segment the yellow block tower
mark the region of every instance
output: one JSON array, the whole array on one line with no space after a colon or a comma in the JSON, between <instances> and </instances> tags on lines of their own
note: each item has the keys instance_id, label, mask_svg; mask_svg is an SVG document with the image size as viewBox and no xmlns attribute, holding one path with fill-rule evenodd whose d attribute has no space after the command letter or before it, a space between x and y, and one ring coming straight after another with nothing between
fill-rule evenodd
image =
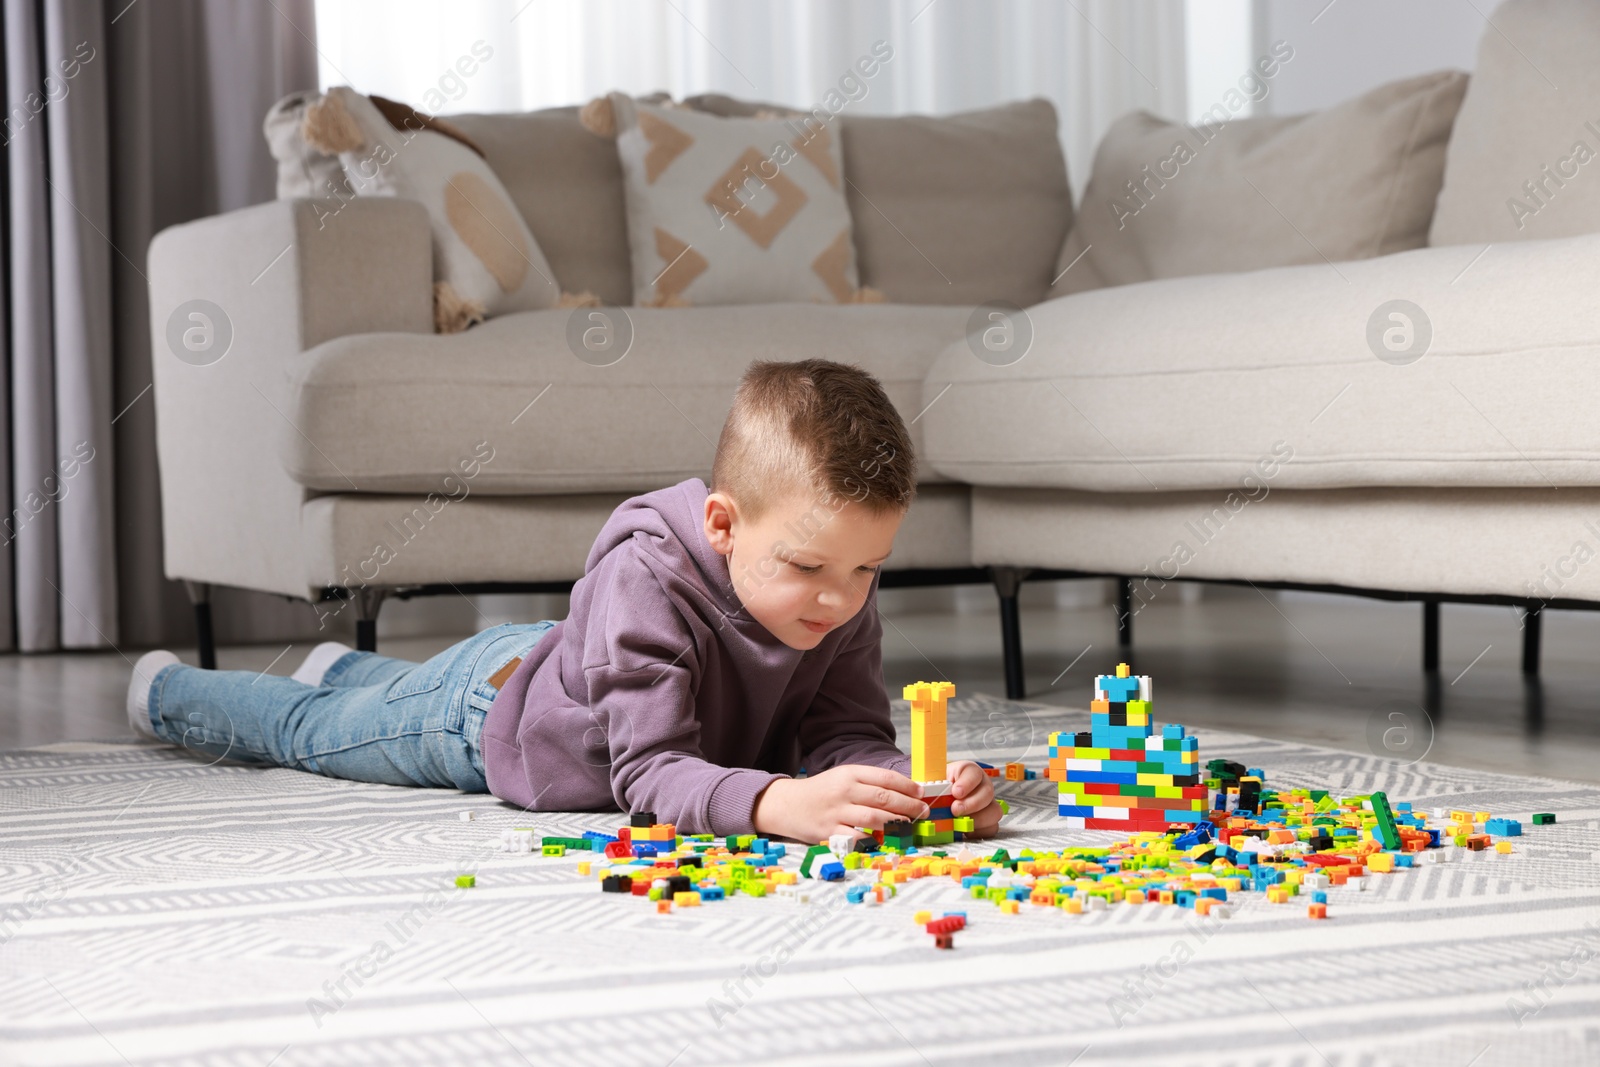
<instances>
[{"instance_id":1,"label":"yellow block tower","mask_svg":"<svg viewBox=\"0 0 1600 1067\"><path fill-rule=\"evenodd\" d=\"M955 819L952 809L954 799L948 779L947 736L947 703L956 690L952 682L918 682L904 686L903 695L911 704L911 776L922 788L922 795L930 810L927 818L913 824L913 840L916 845L935 845L951 843L962 833L972 830L972 818Z\"/></svg>"}]
</instances>

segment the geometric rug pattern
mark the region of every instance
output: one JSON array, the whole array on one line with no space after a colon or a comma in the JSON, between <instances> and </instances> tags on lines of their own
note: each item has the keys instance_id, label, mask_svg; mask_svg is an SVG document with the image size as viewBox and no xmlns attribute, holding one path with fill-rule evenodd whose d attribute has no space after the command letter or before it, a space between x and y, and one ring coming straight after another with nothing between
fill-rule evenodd
<instances>
[{"instance_id":1,"label":"geometric rug pattern","mask_svg":"<svg viewBox=\"0 0 1600 1067\"><path fill-rule=\"evenodd\" d=\"M1303 899L1277 906L1249 893L1230 919L1204 925L1179 907L1127 906L1076 916L1026 905L1015 917L965 897L948 879L921 879L879 908L845 904L842 887L817 884L811 905L742 896L665 916L575 875L574 860L498 853L499 830L521 824L561 836L617 826L617 813L524 814L489 797L335 781L294 771L235 766L153 743L84 741L0 754L0 1065L582 1065L1104 1063L1454 1067L1600 1063L1600 787L1388 759L1219 731L1200 732L1201 760L1223 757L1266 770L1268 786L1327 788L1340 795L1381 789L1420 808L1465 807L1523 819L1514 855L1454 850L1453 862L1367 878L1370 890L1330 889L1328 921L1308 921ZM1088 712L974 697L950 702L950 755L1043 765L1048 732L1088 729ZM997 782L1012 807L1000 839L981 850L1109 842L1116 834L1062 828L1055 782ZM936 950L911 913L965 907L971 920L951 951ZM1532 827L1532 811L1557 812L1557 825ZM455 875L476 871L477 888L455 890ZM896 703L897 729L908 738L906 705Z\"/></svg>"}]
</instances>

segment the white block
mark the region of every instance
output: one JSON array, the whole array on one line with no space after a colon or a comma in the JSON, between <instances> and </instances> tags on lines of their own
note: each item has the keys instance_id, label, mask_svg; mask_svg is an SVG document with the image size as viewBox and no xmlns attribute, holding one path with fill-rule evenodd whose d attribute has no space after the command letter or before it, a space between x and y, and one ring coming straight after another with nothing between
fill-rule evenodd
<instances>
[{"instance_id":1,"label":"white block","mask_svg":"<svg viewBox=\"0 0 1600 1067\"><path fill-rule=\"evenodd\" d=\"M464 822L469 821L473 821L475 818L475 812L468 810L459 813L459 819Z\"/></svg>"},{"instance_id":2,"label":"white block","mask_svg":"<svg viewBox=\"0 0 1600 1067\"><path fill-rule=\"evenodd\" d=\"M1142 675L1138 676L1139 684L1140 700L1148 702L1153 701L1153 685L1152 676Z\"/></svg>"},{"instance_id":3,"label":"white block","mask_svg":"<svg viewBox=\"0 0 1600 1067\"><path fill-rule=\"evenodd\" d=\"M951 782L947 781L918 782L922 798L932 798L951 794Z\"/></svg>"}]
</instances>

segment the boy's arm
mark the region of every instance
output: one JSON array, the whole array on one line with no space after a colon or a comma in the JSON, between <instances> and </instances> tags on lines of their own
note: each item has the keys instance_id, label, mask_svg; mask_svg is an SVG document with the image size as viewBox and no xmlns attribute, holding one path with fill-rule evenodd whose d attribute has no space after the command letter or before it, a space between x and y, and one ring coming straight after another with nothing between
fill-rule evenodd
<instances>
[{"instance_id":1,"label":"boy's arm","mask_svg":"<svg viewBox=\"0 0 1600 1067\"><path fill-rule=\"evenodd\" d=\"M675 823L683 833L753 833L753 811L757 797L778 775L758 770L725 768L703 758L694 701L702 671L695 625L683 617L648 566L636 559L610 561L605 594L607 610L592 612L585 644L592 651L583 667L590 706L606 733L612 794L624 812L651 811L659 821Z\"/></svg>"},{"instance_id":2,"label":"boy's arm","mask_svg":"<svg viewBox=\"0 0 1600 1067\"><path fill-rule=\"evenodd\" d=\"M812 774L843 764L861 764L884 767L909 776L911 758L895 746L895 730L890 718L890 701L883 682L881 645L882 631L874 592L865 602L851 638L847 640L828 669L811 706L798 727L803 766Z\"/></svg>"}]
</instances>

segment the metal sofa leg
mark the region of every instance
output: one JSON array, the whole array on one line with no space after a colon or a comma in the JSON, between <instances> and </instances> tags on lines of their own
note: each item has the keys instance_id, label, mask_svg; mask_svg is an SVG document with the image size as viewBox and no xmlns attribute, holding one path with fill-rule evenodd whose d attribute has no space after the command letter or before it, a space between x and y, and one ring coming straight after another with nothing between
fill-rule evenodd
<instances>
[{"instance_id":1,"label":"metal sofa leg","mask_svg":"<svg viewBox=\"0 0 1600 1067\"><path fill-rule=\"evenodd\" d=\"M210 602L211 584L184 580L185 589L193 607L197 636L197 650L200 669L216 670L216 656L213 621Z\"/></svg>"},{"instance_id":2,"label":"metal sofa leg","mask_svg":"<svg viewBox=\"0 0 1600 1067\"><path fill-rule=\"evenodd\" d=\"M1024 698L1026 690L1021 642L1018 597L1021 584L1028 572L1025 568L997 567L988 568L999 598L1004 674L1006 697L1015 700Z\"/></svg>"},{"instance_id":3,"label":"metal sofa leg","mask_svg":"<svg viewBox=\"0 0 1600 1067\"><path fill-rule=\"evenodd\" d=\"M1429 599L1423 601L1422 669L1426 674L1435 674L1439 671L1440 655L1440 604L1438 600Z\"/></svg>"},{"instance_id":4,"label":"metal sofa leg","mask_svg":"<svg viewBox=\"0 0 1600 1067\"><path fill-rule=\"evenodd\" d=\"M377 651L377 639L376 626L378 614L387 595L387 589L367 587L353 591L358 613L356 627L356 650L372 652Z\"/></svg>"},{"instance_id":5,"label":"metal sofa leg","mask_svg":"<svg viewBox=\"0 0 1600 1067\"><path fill-rule=\"evenodd\" d=\"M1540 671L1540 663L1542 628L1542 606L1530 605L1524 609L1523 620L1523 640L1521 670L1524 675L1537 676Z\"/></svg>"},{"instance_id":6,"label":"metal sofa leg","mask_svg":"<svg viewBox=\"0 0 1600 1067\"><path fill-rule=\"evenodd\" d=\"M1132 630L1133 600L1132 579L1128 577L1117 578L1117 599L1116 608L1118 628L1118 641L1119 649L1126 653L1132 646Z\"/></svg>"}]
</instances>

